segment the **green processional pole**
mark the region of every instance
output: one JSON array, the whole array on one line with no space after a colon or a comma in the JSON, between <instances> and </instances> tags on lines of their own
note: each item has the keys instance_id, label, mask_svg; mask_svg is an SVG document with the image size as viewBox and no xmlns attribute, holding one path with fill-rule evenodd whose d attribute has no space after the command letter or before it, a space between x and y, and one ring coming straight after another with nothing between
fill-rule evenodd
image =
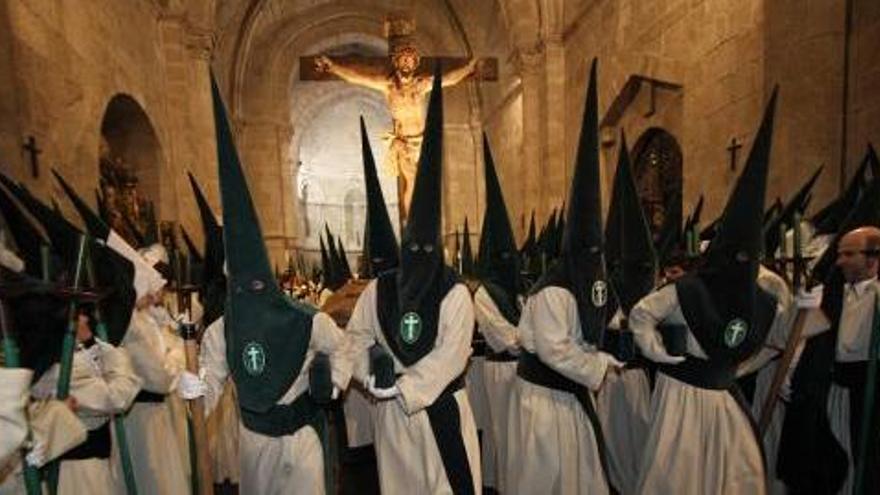
<instances>
[{"instance_id":1,"label":"green processional pole","mask_svg":"<svg viewBox=\"0 0 880 495\"><path fill-rule=\"evenodd\" d=\"M85 234L79 234L76 266L73 281L73 298L70 302L68 317L68 327L63 339L60 363L60 368L55 397L59 400L65 400L69 396L73 357L78 321L78 305L76 295L80 287L84 262L87 252L87 238ZM50 494L55 495L58 489L60 462L56 460L49 464L47 478Z\"/></svg>"},{"instance_id":2,"label":"green processional pole","mask_svg":"<svg viewBox=\"0 0 880 495\"><path fill-rule=\"evenodd\" d=\"M127 494L132 495L138 494L126 431L124 427L124 413L120 413L111 415L111 419L119 451L121 465ZM104 341L109 341L107 328L102 315L99 304L96 304L94 310L94 316L96 324L96 334L98 338ZM97 290L97 279L94 272L94 265L90 255L86 263L88 283L93 290Z\"/></svg>"}]
</instances>

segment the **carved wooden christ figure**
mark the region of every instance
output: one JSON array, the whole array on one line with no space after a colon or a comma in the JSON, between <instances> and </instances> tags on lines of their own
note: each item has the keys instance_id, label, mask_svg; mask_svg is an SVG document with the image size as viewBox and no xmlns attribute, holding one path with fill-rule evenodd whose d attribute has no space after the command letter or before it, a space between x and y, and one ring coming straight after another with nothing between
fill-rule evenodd
<instances>
[{"instance_id":1,"label":"carved wooden christ figure","mask_svg":"<svg viewBox=\"0 0 880 495\"><path fill-rule=\"evenodd\" d=\"M431 57L423 61L413 40L414 19L404 16L391 14L386 21L385 29L389 47L389 57L339 57L331 58L327 56L305 57L301 59L301 80L331 80L336 78L381 92L386 98L392 118L392 126L385 138L388 144L385 165L387 170L398 177L399 212L402 223L406 217L412 193L424 123L423 100L432 87L432 71L435 63L441 63L441 67L449 67L443 74L443 87L456 85L475 73L480 80L497 81L497 59L470 59L451 57Z\"/></svg>"}]
</instances>

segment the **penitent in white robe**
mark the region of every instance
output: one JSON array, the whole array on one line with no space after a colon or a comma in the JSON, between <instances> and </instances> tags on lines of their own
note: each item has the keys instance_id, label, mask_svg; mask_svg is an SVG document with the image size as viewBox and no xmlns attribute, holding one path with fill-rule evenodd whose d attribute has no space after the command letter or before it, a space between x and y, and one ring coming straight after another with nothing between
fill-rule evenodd
<instances>
[{"instance_id":1,"label":"penitent in white robe","mask_svg":"<svg viewBox=\"0 0 880 495\"><path fill-rule=\"evenodd\" d=\"M644 448L649 426L651 387L647 371L643 368L608 369L605 381L596 395L596 410L605 433L610 483L623 495L635 494L635 485L641 465L641 453ZM622 314L619 309L618 312L609 324L608 331L619 331Z\"/></svg>"},{"instance_id":2,"label":"penitent in white robe","mask_svg":"<svg viewBox=\"0 0 880 495\"><path fill-rule=\"evenodd\" d=\"M605 494L610 491L600 456L598 436L581 404L573 394L540 386L517 377L509 412L506 482L510 495L543 493L564 494ZM541 361L555 371L593 391L598 390L604 380L607 364L583 338L575 299L569 291L558 287L546 287L526 300L518 328L522 347L525 351L536 354ZM591 392L587 399L595 402Z\"/></svg>"},{"instance_id":3,"label":"penitent in white robe","mask_svg":"<svg viewBox=\"0 0 880 495\"><path fill-rule=\"evenodd\" d=\"M767 493L766 476L761 448L752 425L750 413L742 408L728 391L698 388L658 372L651 404L651 425L644 451L636 493L642 494L701 493L724 495L753 495ZM686 325L674 284L670 284L646 296L630 312L629 325L640 348L648 354L666 353L657 326L661 323ZM706 360L707 356L689 330L687 336L687 354ZM773 326L782 324L782 313L778 308Z\"/></svg>"},{"instance_id":4,"label":"penitent in white robe","mask_svg":"<svg viewBox=\"0 0 880 495\"><path fill-rule=\"evenodd\" d=\"M98 341L93 345L101 347L100 358L94 361L89 357L89 353L80 349L74 353L70 387L70 394L78 404L77 415L89 430L103 426L112 414L120 413L128 409L140 389L142 380L133 370L128 353L123 349ZM59 495L109 495L124 492L124 481L114 473L112 454L110 459L65 460L61 462L58 489ZM32 394L38 398L48 398L54 396L60 367L56 362L32 388Z\"/></svg>"},{"instance_id":5,"label":"penitent in white robe","mask_svg":"<svg viewBox=\"0 0 880 495\"><path fill-rule=\"evenodd\" d=\"M484 446L486 442L485 435L490 433L495 452L495 488L501 493L506 493L505 473L507 462L508 415L513 395L513 388L516 381L517 361L496 361L486 360L483 365L483 375L491 428L491 432L484 432ZM483 335L489 347L496 353L508 352L515 355L519 353L518 329L503 316L486 290L481 286L474 295L474 310L479 332Z\"/></svg>"},{"instance_id":6,"label":"penitent in white robe","mask_svg":"<svg viewBox=\"0 0 880 495\"><path fill-rule=\"evenodd\" d=\"M451 489L425 408L433 404L447 386L464 372L470 352L474 322L473 307L468 289L462 284L458 284L449 291L441 302L439 311L437 335L433 349L413 365L406 367L394 357L395 371L402 376L396 381L401 393L396 399L377 402L375 441L381 491L386 494L451 494ZM369 347L378 342L393 356L387 344L378 319L376 282L372 281L361 294L348 324L350 366L355 378L363 383L369 372ZM462 436L476 494L481 492L480 450L473 413L465 389L453 393L459 409Z\"/></svg>"},{"instance_id":7,"label":"penitent in white robe","mask_svg":"<svg viewBox=\"0 0 880 495\"><path fill-rule=\"evenodd\" d=\"M175 427L168 396L163 402L135 402L126 416L124 422L133 468L139 493L168 493L183 494L190 493L191 486L188 477L187 457L182 456L179 432ZM175 389L180 372L185 368L182 340L178 337L166 333L149 311L135 309L121 347L128 351L135 371L143 380L142 390L162 395L171 394Z\"/></svg>"},{"instance_id":8,"label":"penitent in white robe","mask_svg":"<svg viewBox=\"0 0 880 495\"><path fill-rule=\"evenodd\" d=\"M273 437L251 431L239 423L240 493L269 495L295 493L320 495L325 493L324 460L323 447L316 431L310 426L304 426L292 435ZM277 404L289 404L302 394L308 392L308 371L315 354L320 351L331 357L332 381L339 388L347 382L348 373L343 373L338 365L337 354L343 350L345 343L344 334L327 314L319 313L313 319L310 343L302 369L288 391L278 400ZM223 318L210 325L204 335L200 352L200 361L206 372L205 380L208 386L206 397L206 412L210 417L222 395L229 373L226 357L226 347Z\"/></svg>"}]
</instances>

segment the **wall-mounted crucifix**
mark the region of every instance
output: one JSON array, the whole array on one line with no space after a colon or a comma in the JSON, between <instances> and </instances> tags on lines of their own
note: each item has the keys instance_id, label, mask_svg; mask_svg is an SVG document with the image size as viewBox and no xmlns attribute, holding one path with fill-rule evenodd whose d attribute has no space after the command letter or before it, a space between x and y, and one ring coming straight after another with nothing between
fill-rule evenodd
<instances>
[{"instance_id":1,"label":"wall-mounted crucifix","mask_svg":"<svg viewBox=\"0 0 880 495\"><path fill-rule=\"evenodd\" d=\"M738 149L742 148L742 144L738 142L736 137L733 137L730 144L727 148L730 154L730 170L735 172L736 168Z\"/></svg>"},{"instance_id":2,"label":"wall-mounted crucifix","mask_svg":"<svg viewBox=\"0 0 880 495\"><path fill-rule=\"evenodd\" d=\"M43 151L37 147L35 136L30 135L22 146L22 147L30 156L31 173L33 178L39 178L39 168L38 155Z\"/></svg>"}]
</instances>

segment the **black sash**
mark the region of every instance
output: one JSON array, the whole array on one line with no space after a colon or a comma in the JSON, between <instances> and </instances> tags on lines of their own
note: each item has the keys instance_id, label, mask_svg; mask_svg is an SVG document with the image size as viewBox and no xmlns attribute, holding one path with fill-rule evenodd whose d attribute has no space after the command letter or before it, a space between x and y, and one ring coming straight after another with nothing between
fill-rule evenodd
<instances>
[{"instance_id":1,"label":"black sash","mask_svg":"<svg viewBox=\"0 0 880 495\"><path fill-rule=\"evenodd\" d=\"M315 425L321 418L322 410L312 398L310 394L306 392L297 397L294 401L288 404L277 404L268 410L262 413L240 408L241 420L245 427L254 432L273 437L292 435L301 428L307 425Z\"/></svg>"},{"instance_id":2,"label":"black sash","mask_svg":"<svg viewBox=\"0 0 880 495\"><path fill-rule=\"evenodd\" d=\"M474 495L473 479L461 430L461 415L454 393L464 388L463 374L451 382L431 405L427 407L426 411L445 471L449 483L455 495Z\"/></svg>"},{"instance_id":3,"label":"black sash","mask_svg":"<svg viewBox=\"0 0 880 495\"><path fill-rule=\"evenodd\" d=\"M518 361L518 356L514 355L508 351L504 351L499 353L493 352L495 351L488 350L485 358L487 362L514 362Z\"/></svg>"},{"instance_id":4,"label":"black sash","mask_svg":"<svg viewBox=\"0 0 880 495\"><path fill-rule=\"evenodd\" d=\"M584 386L562 375L540 361L537 355L525 351L520 354L517 369L517 375L524 380L535 385L569 393L574 395L588 417L594 432L599 452L600 461L605 477L605 481L610 485L610 479L607 464L607 458L604 434L600 422L589 394L589 390Z\"/></svg>"},{"instance_id":5,"label":"black sash","mask_svg":"<svg viewBox=\"0 0 880 495\"><path fill-rule=\"evenodd\" d=\"M89 430L85 442L70 450L63 454L59 459L65 461L95 459L109 459L111 452L110 420L101 426L93 430Z\"/></svg>"},{"instance_id":6,"label":"black sash","mask_svg":"<svg viewBox=\"0 0 880 495\"><path fill-rule=\"evenodd\" d=\"M157 393L151 392L142 389L137 395L134 400L135 403L163 403L165 399L165 395Z\"/></svg>"}]
</instances>

